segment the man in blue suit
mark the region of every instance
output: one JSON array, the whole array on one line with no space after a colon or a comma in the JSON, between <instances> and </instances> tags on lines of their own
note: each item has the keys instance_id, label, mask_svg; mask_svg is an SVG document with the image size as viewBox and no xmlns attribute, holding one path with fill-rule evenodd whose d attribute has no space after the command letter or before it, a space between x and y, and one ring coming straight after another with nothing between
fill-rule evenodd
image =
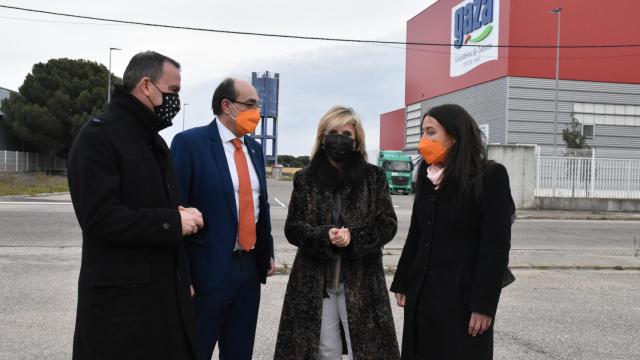
<instances>
[{"instance_id":1,"label":"man in blue suit","mask_svg":"<svg viewBox=\"0 0 640 360\"><path fill-rule=\"evenodd\" d=\"M199 360L209 360L218 341L221 359L251 359L252 355L260 297L260 283L266 283L266 277L273 274L275 267L263 153L259 144L246 134L253 132L260 119L257 90L249 83L238 79L227 78L214 91L212 105L215 118L209 125L188 130L174 136L171 148L180 182L182 205L186 207L195 207L202 211L207 229L204 235L187 238L187 251L193 285Z\"/></svg>"}]
</instances>

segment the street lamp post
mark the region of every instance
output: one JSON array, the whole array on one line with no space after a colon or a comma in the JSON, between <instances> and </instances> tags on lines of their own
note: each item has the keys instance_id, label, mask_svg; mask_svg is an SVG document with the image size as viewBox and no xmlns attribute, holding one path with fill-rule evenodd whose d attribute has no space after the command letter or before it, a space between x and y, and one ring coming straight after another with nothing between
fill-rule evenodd
<instances>
[{"instance_id":1,"label":"street lamp post","mask_svg":"<svg viewBox=\"0 0 640 360\"><path fill-rule=\"evenodd\" d=\"M110 47L109 52L109 70L108 79L107 98L107 104L110 103L111 95L111 55L113 50L114 50L118 51L122 49L118 48Z\"/></svg>"},{"instance_id":2,"label":"street lamp post","mask_svg":"<svg viewBox=\"0 0 640 360\"><path fill-rule=\"evenodd\" d=\"M554 156L556 155L557 139L557 129L558 107L558 94L559 90L558 86L559 76L560 54L560 40L561 18L561 12L562 8L558 7L549 11L557 15L557 28L556 51L555 78L555 89L554 112L554 123L553 142L553 146Z\"/></svg>"},{"instance_id":3,"label":"street lamp post","mask_svg":"<svg viewBox=\"0 0 640 360\"><path fill-rule=\"evenodd\" d=\"M183 110L183 118L182 131L186 130L185 129L185 122L187 106L189 105L188 103L184 103L182 108Z\"/></svg>"}]
</instances>

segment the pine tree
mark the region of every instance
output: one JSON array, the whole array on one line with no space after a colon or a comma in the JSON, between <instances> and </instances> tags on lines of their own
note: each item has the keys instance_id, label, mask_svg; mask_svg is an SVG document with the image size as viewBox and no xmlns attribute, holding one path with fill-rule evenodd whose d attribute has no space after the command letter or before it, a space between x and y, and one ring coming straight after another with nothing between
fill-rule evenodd
<instances>
[{"instance_id":1,"label":"pine tree","mask_svg":"<svg viewBox=\"0 0 640 360\"><path fill-rule=\"evenodd\" d=\"M50 60L46 63L38 63L33 66L31 73L27 75L17 94L13 93L0 104L1 108L5 115L3 121L13 135L24 142L28 147L44 153L66 157L74 137L85 122L105 109L108 77L109 72L105 66L91 61L62 58ZM117 77L112 83L120 82Z\"/></svg>"}]
</instances>

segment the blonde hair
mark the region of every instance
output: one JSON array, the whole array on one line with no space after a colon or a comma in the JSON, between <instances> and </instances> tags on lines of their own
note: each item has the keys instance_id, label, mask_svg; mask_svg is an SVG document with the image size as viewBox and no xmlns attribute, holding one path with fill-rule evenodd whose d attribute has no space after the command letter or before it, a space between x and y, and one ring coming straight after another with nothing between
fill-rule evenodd
<instances>
[{"instance_id":1,"label":"blonde hair","mask_svg":"<svg viewBox=\"0 0 640 360\"><path fill-rule=\"evenodd\" d=\"M334 106L327 111L319 121L316 140L311 153L311 159L313 159L322 148L322 145L325 134L332 129L346 125L352 125L354 128L355 150L361 153L366 162L367 158L367 155L365 143L365 134L359 117L352 108L343 106Z\"/></svg>"}]
</instances>

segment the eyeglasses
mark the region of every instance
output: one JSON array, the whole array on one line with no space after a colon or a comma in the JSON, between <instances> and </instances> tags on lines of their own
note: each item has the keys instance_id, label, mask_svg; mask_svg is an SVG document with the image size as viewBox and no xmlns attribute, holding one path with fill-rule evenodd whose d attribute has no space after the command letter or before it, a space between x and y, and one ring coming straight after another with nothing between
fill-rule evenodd
<instances>
[{"instance_id":1,"label":"eyeglasses","mask_svg":"<svg viewBox=\"0 0 640 360\"><path fill-rule=\"evenodd\" d=\"M229 100L235 103L238 103L243 105L249 108L250 109L260 109L261 107L261 105L260 104L256 102L257 103L247 103L235 100Z\"/></svg>"}]
</instances>

